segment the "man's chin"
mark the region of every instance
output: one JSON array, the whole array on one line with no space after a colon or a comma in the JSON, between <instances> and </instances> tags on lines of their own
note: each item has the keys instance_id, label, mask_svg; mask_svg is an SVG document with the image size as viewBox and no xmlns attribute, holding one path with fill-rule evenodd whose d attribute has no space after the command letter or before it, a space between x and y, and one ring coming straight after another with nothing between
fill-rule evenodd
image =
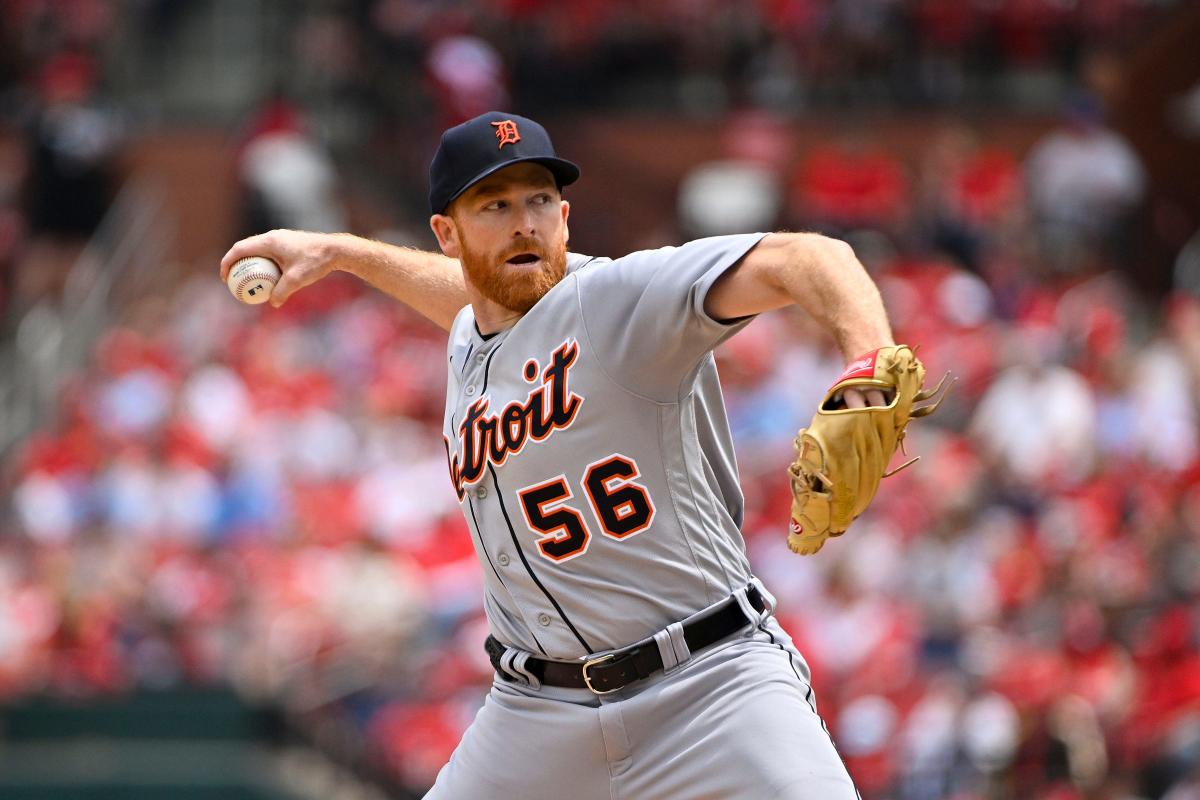
<instances>
[{"instance_id":1,"label":"man's chin","mask_svg":"<svg viewBox=\"0 0 1200 800\"><path fill-rule=\"evenodd\" d=\"M536 254L537 258L528 262L516 261L484 262L489 265L480 269L472 265L480 263L472 259L464 262L468 278L486 299L517 313L524 314L565 277L566 269L565 253L562 259Z\"/></svg>"},{"instance_id":2,"label":"man's chin","mask_svg":"<svg viewBox=\"0 0 1200 800\"><path fill-rule=\"evenodd\" d=\"M531 309L546 295L553 285L544 288L534 289L519 294L509 293L502 297L492 297L494 301L514 312L525 314Z\"/></svg>"}]
</instances>

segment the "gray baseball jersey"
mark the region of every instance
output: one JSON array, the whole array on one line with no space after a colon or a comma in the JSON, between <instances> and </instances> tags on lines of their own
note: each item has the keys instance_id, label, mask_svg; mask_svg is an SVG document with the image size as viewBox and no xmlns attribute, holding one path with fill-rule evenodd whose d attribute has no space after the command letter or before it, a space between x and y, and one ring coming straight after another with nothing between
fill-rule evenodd
<instances>
[{"instance_id":1,"label":"gray baseball jersey","mask_svg":"<svg viewBox=\"0 0 1200 800\"><path fill-rule=\"evenodd\" d=\"M772 615L773 599L750 573L740 532L743 504L712 348L747 323L721 322L706 315L703 301L713 282L761 239L758 234L711 238L613 260L570 255L567 276L510 329L482 338L469 307L460 312L451 330L445 437L450 471L485 574L487 613L494 636L507 646L502 667L520 680L496 679L482 708L426 799L505 798L520 800L759 800L768 797L798 800L853 800L858 796L817 712L806 663ZM529 655L570 661L651 638L663 656L663 671L609 694L543 685L521 667ZM680 625L734 595L749 619L743 631L695 654L675 638ZM745 588L752 580L769 605L761 614L746 604Z\"/></svg>"},{"instance_id":2,"label":"gray baseball jersey","mask_svg":"<svg viewBox=\"0 0 1200 800\"><path fill-rule=\"evenodd\" d=\"M503 643L553 659L572 659L634 643L724 598L751 579L740 530L743 502L712 349L749 321L715 321L703 310L705 295L717 278L755 245L763 233L701 239L680 247L638 252L615 260L569 254L567 275L513 326L487 338L480 335L470 305L460 312L451 329L444 435L450 472L485 575L486 611L493 634Z\"/></svg>"}]
</instances>

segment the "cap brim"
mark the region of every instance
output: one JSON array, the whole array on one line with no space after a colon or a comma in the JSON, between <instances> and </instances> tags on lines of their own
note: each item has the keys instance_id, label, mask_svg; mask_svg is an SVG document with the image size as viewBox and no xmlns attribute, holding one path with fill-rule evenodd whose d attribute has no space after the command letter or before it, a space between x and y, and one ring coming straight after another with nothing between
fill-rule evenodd
<instances>
[{"instance_id":1,"label":"cap brim","mask_svg":"<svg viewBox=\"0 0 1200 800\"><path fill-rule=\"evenodd\" d=\"M439 213L444 212L449 205L472 186L490 175L501 170L516 164L530 162L541 164L549 169L554 176L559 189L576 181L580 175L580 168L572 162L557 157L531 156L504 161L489 167L475 176L458 189L446 200L445 204Z\"/></svg>"}]
</instances>

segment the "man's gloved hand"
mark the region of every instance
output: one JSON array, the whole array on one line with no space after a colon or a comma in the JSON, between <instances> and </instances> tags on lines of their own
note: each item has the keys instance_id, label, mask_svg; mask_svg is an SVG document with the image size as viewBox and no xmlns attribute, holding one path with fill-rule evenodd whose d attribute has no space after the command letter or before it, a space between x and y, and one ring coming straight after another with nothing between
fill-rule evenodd
<instances>
[{"instance_id":1,"label":"man's gloved hand","mask_svg":"<svg viewBox=\"0 0 1200 800\"><path fill-rule=\"evenodd\" d=\"M943 390L948 374L931 390L922 389L926 370L908 345L882 347L853 361L829 390L809 427L800 430L795 440L797 458L788 468L793 495L788 544L793 551L807 556L820 550L827 538L843 534L875 496L880 480L914 462L910 461L889 474L886 468L897 447L901 447L909 420L933 413L944 398ZM847 404L847 395L857 392L883 405L865 404L860 397ZM942 395L932 403L914 408L914 403Z\"/></svg>"}]
</instances>

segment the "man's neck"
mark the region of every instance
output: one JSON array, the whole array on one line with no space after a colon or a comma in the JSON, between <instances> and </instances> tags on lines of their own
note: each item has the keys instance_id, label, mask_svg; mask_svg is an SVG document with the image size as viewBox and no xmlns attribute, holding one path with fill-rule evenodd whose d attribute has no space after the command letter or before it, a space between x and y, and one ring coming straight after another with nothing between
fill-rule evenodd
<instances>
[{"instance_id":1,"label":"man's neck","mask_svg":"<svg viewBox=\"0 0 1200 800\"><path fill-rule=\"evenodd\" d=\"M480 334L486 336L497 333L514 325L524 314L505 307L484 297L468 283L467 290L474 314L476 325Z\"/></svg>"}]
</instances>

